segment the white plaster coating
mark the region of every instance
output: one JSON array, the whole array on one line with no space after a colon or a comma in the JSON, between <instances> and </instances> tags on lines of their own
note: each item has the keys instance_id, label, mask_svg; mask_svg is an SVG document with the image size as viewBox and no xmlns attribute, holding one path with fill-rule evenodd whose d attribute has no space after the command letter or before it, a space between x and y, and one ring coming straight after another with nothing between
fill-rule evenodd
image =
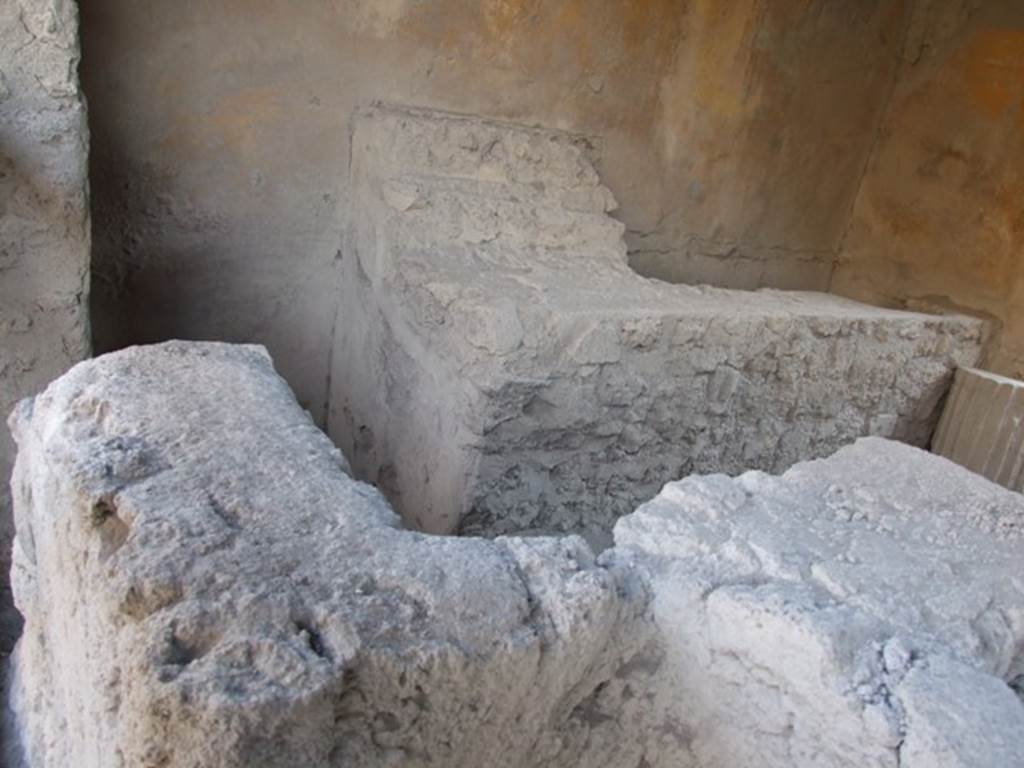
<instances>
[{"instance_id":1,"label":"white plaster coating","mask_svg":"<svg viewBox=\"0 0 1024 768\"><path fill-rule=\"evenodd\" d=\"M827 459L798 465L783 475L706 476L676 482L615 527L616 546L596 561L579 538L454 539L404 531L378 491L349 477L344 459L304 413L259 347L175 342L108 355L77 366L11 418L20 447L14 485L18 523L14 585L27 628L16 651L10 711L30 768L422 766L769 768L979 768L1024 766L1024 707L1013 691L1024 679L1024 499L929 453L881 439L865 439Z\"/></svg>"},{"instance_id":2,"label":"white plaster coating","mask_svg":"<svg viewBox=\"0 0 1024 768\"><path fill-rule=\"evenodd\" d=\"M0 3L0 413L7 414L18 400L35 392L89 353L87 297L90 235L87 190L87 132L85 103L79 87L77 68L79 57L77 5L70 0L5 0ZM14 444L6 430L0 428L0 572L0 652L13 643L16 625L6 588L13 529L7 483L14 460Z\"/></svg>"},{"instance_id":3,"label":"white plaster coating","mask_svg":"<svg viewBox=\"0 0 1024 768\"><path fill-rule=\"evenodd\" d=\"M380 485L407 521L427 531L484 534L576 531L603 547L616 518L655 494L664 482L695 472L781 471L799 460L822 456L863 435L874 434L926 446L954 367L977 361L981 335L980 321L882 310L824 294L738 291L671 285L639 277L627 265L621 224L607 214L616 204L588 159L588 140L579 136L440 113L376 106L357 115L352 140L351 241L346 244L330 390L329 431L351 458L357 475Z\"/></svg>"}]
</instances>

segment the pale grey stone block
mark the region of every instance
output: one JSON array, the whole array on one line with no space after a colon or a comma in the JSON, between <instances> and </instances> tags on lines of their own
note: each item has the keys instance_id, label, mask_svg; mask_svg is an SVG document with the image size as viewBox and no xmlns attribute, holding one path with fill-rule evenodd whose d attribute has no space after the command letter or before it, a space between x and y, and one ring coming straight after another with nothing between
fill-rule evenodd
<instances>
[{"instance_id":1,"label":"pale grey stone block","mask_svg":"<svg viewBox=\"0 0 1024 768\"><path fill-rule=\"evenodd\" d=\"M1024 382L977 369L961 368L957 373L933 442L932 450L979 474L1012 490L1024 491Z\"/></svg>"}]
</instances>

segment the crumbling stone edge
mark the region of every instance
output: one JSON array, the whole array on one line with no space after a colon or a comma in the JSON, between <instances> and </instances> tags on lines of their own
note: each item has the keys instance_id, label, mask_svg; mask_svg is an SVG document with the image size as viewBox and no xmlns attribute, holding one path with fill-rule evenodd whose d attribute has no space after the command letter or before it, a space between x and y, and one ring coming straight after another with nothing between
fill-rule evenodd
<instances>
[{"instance_id":1,"label":"crumbling stone edge","mask_svg":"<svg viewBox=\"0 0 1024 768\"><path fill-rule=\"evenodd\" d=\"M828 459L799 465L783 475L699 476L675 483L616 526L614 547L597 558L580 537L451 538L406 531L378 491L351 478L345 459L302 410L261 347L171 342L121 351L80 364L18 409L10 420L20 448L13 486L18 526L13 583L27 627L15 653L7 714L30 768L61 766L584 766L848 766L1024 766L1024 706L1006 683L1024 672L1024 579L1016 562L1024 519L1021 498L917 449L879 439L866 439ZM916 609L932 599L937 573L953 574L941 621ZM900 547L903 570L878 571L887 547Z\"/></svg>"}]
</instances>

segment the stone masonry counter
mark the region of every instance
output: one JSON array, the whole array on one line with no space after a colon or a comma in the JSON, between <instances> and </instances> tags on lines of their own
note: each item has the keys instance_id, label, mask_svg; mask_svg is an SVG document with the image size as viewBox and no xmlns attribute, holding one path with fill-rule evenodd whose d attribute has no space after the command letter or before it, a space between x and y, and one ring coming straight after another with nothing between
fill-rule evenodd
<instances>
[{"instance_id":1,"label":"stone masonry counter","mask_svg":"<svg viewBox=\"0 0 1024 768\"><path fill-rule=\"evenodd\" d=\"M799 460L824 456L862 435L882 435L924 446L930 437L954 367L977 361L982 329L978 321L878 309L824 294L738 291L671 285L642 278L628 268L621 224L608 215L616 203L589 161L590 143L579 136L433 112L374 106L358 116L352 139L352 241L346 244L330 386L329 431L350 457L357 475L380 486L408 522L425 531L490 534L577 531L601 547L609 543L613 521L656 493L664 482L696 472L782 471Z\"/></svg>"},{"instance_id":2,"label":"stone masonry counter","mask_svg":"<svg viewBox=\"0 0 1024 768\"><path fill-rule=\"evenodd\" d=\"M580 538L452 539L403 530L379 492L350 478L343 458L308 418L258 347L175 342L123 351L81 364L17 410L11 421L19 444L14 489L17 529L13 585L27 624L14 656L7 743L13 768L365 768L417 766L530 768L1022 768L1024 708L1014 691L1024 687L1024 500L938 457L898 443L869 438L825 460L797 465L782 476L694 477L674 484L615 527L616 546L596 560Z\"/></svg>"}]
</instances>

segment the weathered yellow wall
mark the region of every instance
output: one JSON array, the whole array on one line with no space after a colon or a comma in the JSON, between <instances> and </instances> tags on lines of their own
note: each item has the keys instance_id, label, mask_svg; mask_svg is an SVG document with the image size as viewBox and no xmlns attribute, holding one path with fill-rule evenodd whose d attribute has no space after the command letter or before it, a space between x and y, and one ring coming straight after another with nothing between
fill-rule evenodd
<instances>
[{"instance_id":1,"label":"weathered yellow wall","mask_svg":"<svg viewBox=\"0 0 1024 768\"><path fill-rule=\"evenodd\" d=\"M97 350L176 336L255 341L267 344L283 372L316 416L322 408L337 284L334 275L346 196L348 118L357 104L376 99L442 108L585 132L601 139L600 171L619 199L634 263L641 271L671 279L749 287L825 288L895 69L911 0L431 0L223 0L214 4L192 0L91 0L83 5L84 82L90 103L95 236L93 314Z\"/></svg>"},{"instance_id":2,"label":"weathered yellow wall","mask_svg":"<svg viewBox=\"0 0 1024 768\"><path fill-rule=\"evenodd\" d=\"M1024 6L1014 0L736 0L647 0L641 3L606 0L309 0L229 0L220 3L95 0L83 5L84 79L92 109L95 236L93 313L99 350L172 336L202 336L265 342L314 414L323 391L335 288L332 278L346 193L348 117L357 104L374 98L451 109L582 131L601 139L600 171L619 199L632 262L639 271L667 279L745 287L828 288L879 304L972 310L997 321L991 366L1014 375L1024 367L1022 254Z\"/></svg>"},{"instance_id":3,"label":"weathered yellow wall","mask_svg":"<svg viewBox=\"0 0 1024 768\"><path fill-rule=\"evenodd\" d=\"M894 77L911 9L910 0L855 1L757 0L700 0L689 4L677 53L661 82L650 151L657 154L663 172L652 177L671 207L658 223L645 220L630 240L633 262L641 271L683 281L707 279L718 284L741 287L820 288L826 283Z\"/></svg>"},{"instance_id":4,"label":"weathered yellow wall","mask_svg":"<svg viewBox=\"0 0 1024 768\"><path fill-rule=\"evenodd\" d=\"M876 303L939 310L957 309L991 318L995 332L986 365L1001 373L1024 378L1024 4L1014 0L971 2L964 0L921 0L908 36L903 65L855 206L853 217L832 285L835 292Z\"/></svg>"}]
</instances>

